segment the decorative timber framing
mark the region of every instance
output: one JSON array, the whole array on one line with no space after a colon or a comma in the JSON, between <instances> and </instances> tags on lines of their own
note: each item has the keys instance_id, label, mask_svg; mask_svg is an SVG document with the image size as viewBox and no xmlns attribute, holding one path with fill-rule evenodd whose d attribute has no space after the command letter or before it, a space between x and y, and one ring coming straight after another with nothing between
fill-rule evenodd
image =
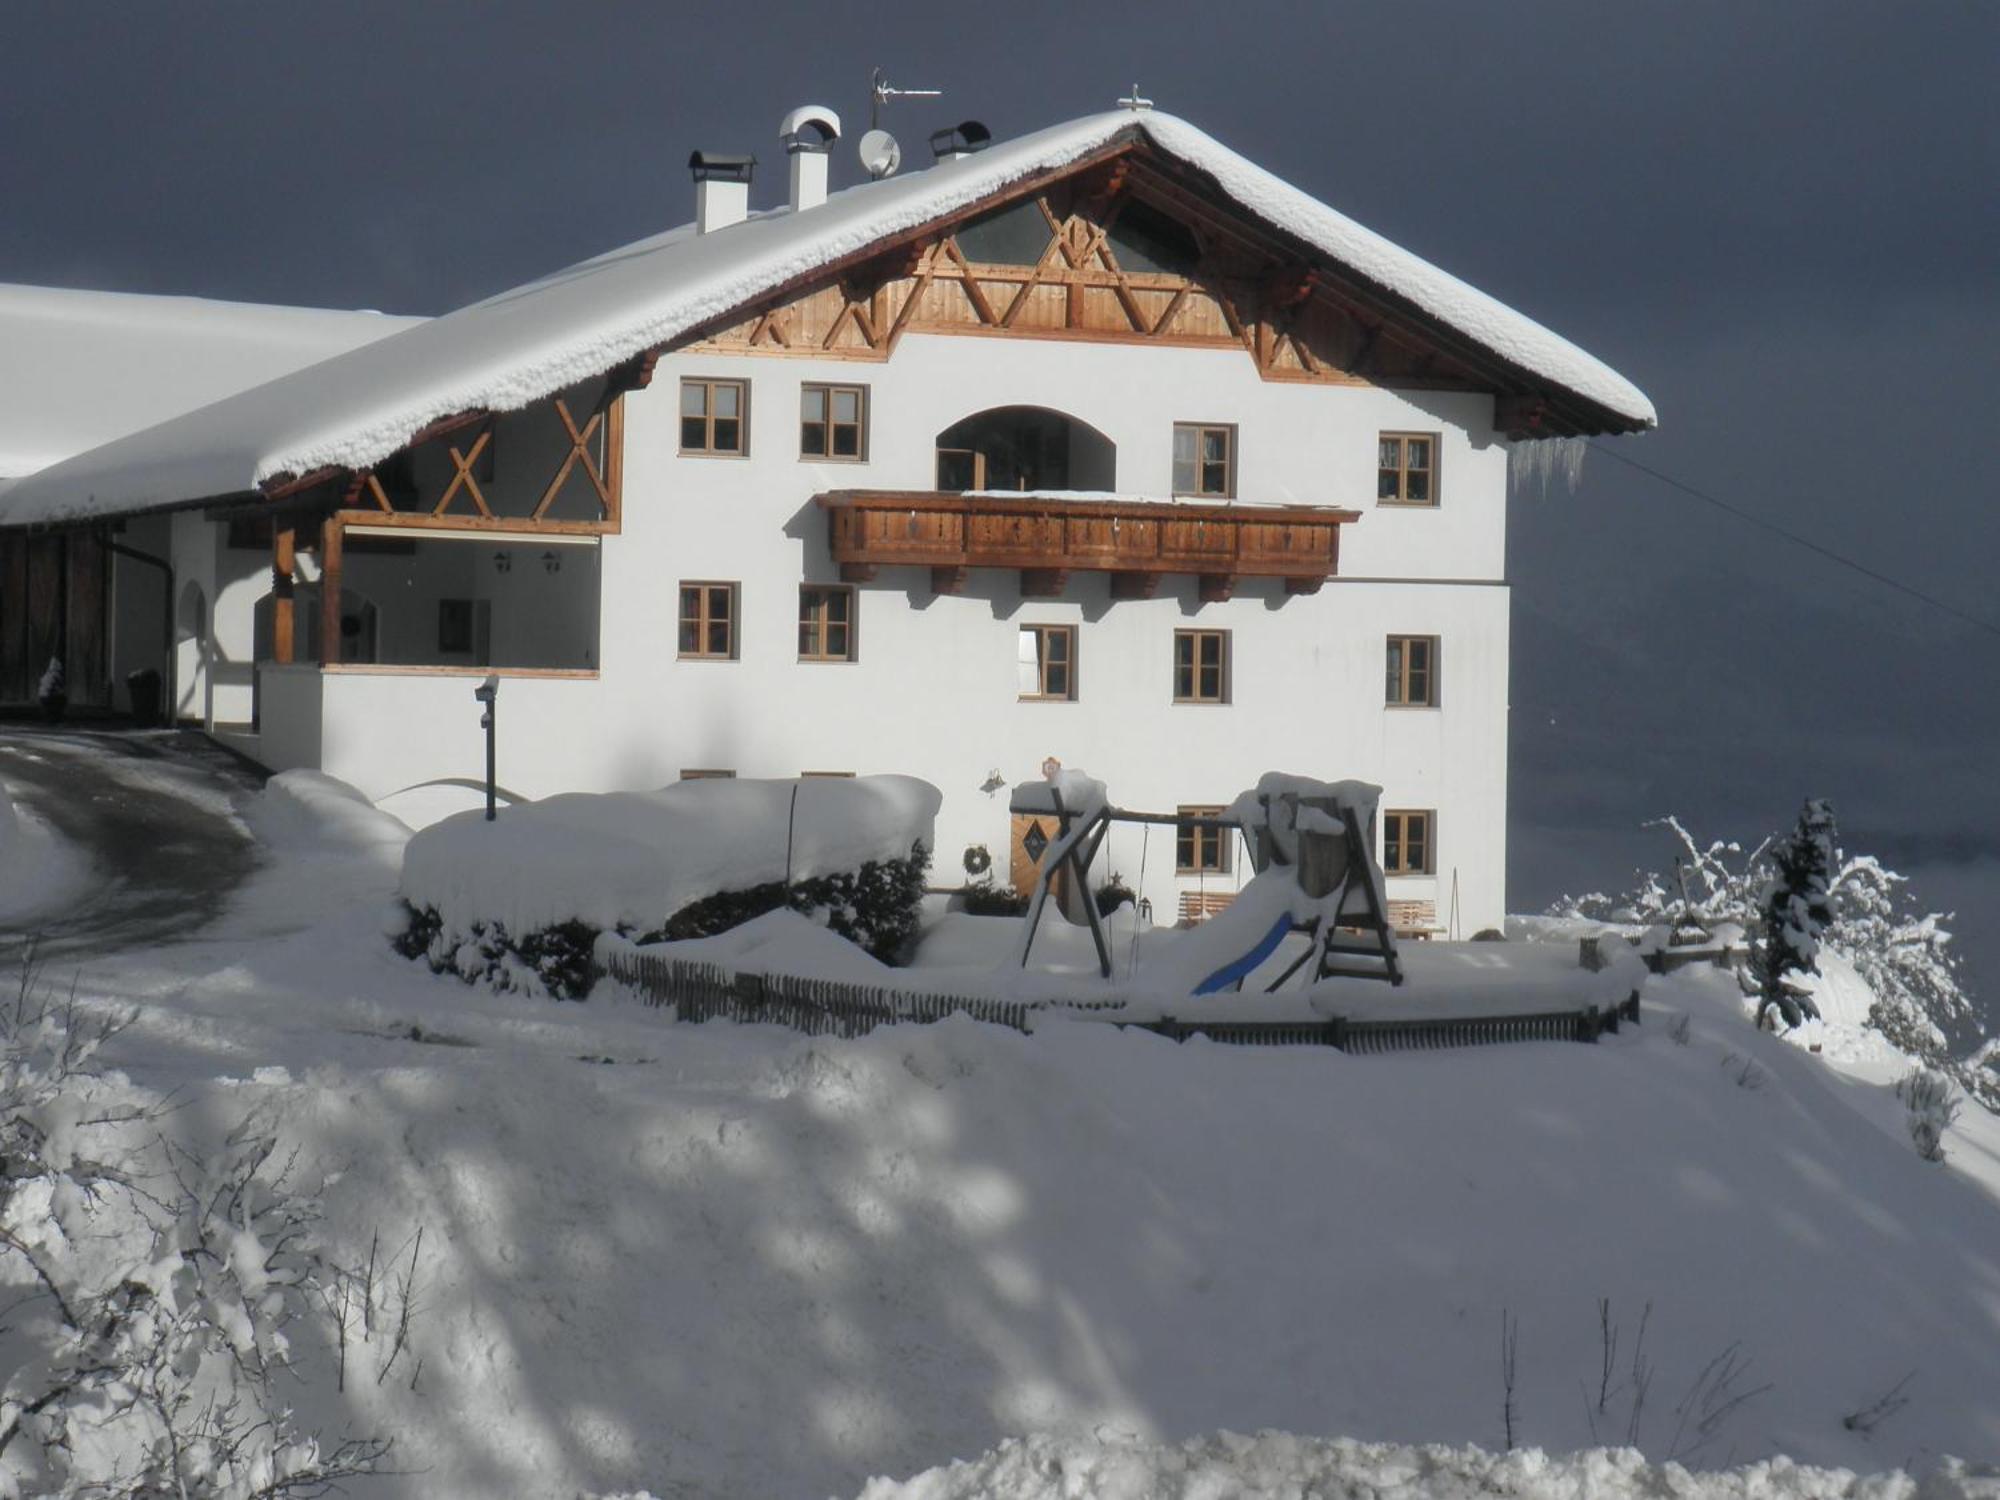
<instances>
[{"instance_id":1,"label":"decorative timber framing","mask_svg":"<svg viewBox=\"0 0 2000 1500\"><path fill-rule=\"evenodd\" d=\"M1198 575L1204 601L1227 600L1240 578L1283 578L1288 594L1313 593L1338 570L1339 526L1359 519L1359 511L1317 507L1220 506L1138 501L1104 501L1025 495L1019 499L938 492L841 490L814 497L829 516L831 554L845 582L868 583L882 566L929 567L934 592L957 593L972 567L1018 570L1024 597L1060 596L1072 571L1110 573L1114 598L1150 598L1164 574Z\"/></svg>"},{"instance_id":2,"label":"decorative timber framing","mask_svg":"<svg viewBox=\"0 0 2000 1500\"><path fill-rule=\"evenodd\" d=\"M1041 338L1243 349L1265 380L1492 393L1496 397L1495 429L1515 438L1640 430L1638 424L1531 374L1397 294L1236 207L1212 180L1156 151L1141 137L1127 137L1080 163L1042 175L783 287L674 343L675 350L883 362L906 333ZM964 246L966 232L1011 206L1032 205L1048 231L1038 258L1007 263L976 259ZM1173 231L1195 252L1179 269L1140 266L1145 240L1119 231L1127 215Z\"/></svg>"},{"instance_id":3,"label":"decorative timber framing","mask_svg":"<svg viewBox=\"0 0 2000 1500\"><path fill-rule=\"evenodd\" d=\"M497 413L467 412L431 423L385 463L359 470L328 470L272 483L251 510L272 515L273 659L280 666L295 663L299 651L296 615L297 558L302 528L311 539L305 546L318 554L320 574L319 664L338 667L341 582L345 532L352 527L464 536L531 537L536 535L595 536L618 534L622 525L624 393L649 384L658 355L649 353L614 370L590 409L572 409L573 390L550 397L545 403L566 440L566 451L546 484L524 492L532 504L499 505L479 476L481 461L496 440ZM449 471L431 494L406 483L386 484L382 475L392 464L405 463L430 444L440 447ZM580 475L597 517L561 517L550 513L567 490L574 490ZM240 515L241 509L211 509L211 518Z\"/></svg>"}]
</instances>

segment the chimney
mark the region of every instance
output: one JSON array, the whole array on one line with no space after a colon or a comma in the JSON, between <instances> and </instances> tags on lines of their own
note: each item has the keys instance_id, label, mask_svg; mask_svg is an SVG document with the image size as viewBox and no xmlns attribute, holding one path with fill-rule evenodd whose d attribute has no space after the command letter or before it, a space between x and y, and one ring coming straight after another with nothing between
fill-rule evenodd
<instances>
[{"instance_id":1,"label":"chimney","mask_svg":"<svg viewBox=\"0 0 2000 1500\"><path fill-rule=\"evenodd\" d=\"M698 233L705 234L728 227L744 220L748 212L748 191L756 163L753 156L723 155L694 151L688 163L696 185L696 214Z\"/></svg>"},{"instance_id":2,"label":"chimney","mask_svg":"<svg viewBox=\"0 0 2000 1500\"><path fill-rule=\"evenodd\" d=\"M933 132L929 139L936 161L941 163L972 155L986 148L991 142L991 131L979 121L967 120L956 125Z\"/></svg>"},{"instance_id":3,"label":"chimney","mask_svg":"<svg viewBox=\"0 0 2000 1500\"><path fill-rule=\"evenodd\" d=\"M789 205L794 212L808 210L825 202L828 191L829 149L841 134L838 115L824 106L808 105L791 110L781 122L781 140L790 162Z\"/></svg>"}]
</instances>

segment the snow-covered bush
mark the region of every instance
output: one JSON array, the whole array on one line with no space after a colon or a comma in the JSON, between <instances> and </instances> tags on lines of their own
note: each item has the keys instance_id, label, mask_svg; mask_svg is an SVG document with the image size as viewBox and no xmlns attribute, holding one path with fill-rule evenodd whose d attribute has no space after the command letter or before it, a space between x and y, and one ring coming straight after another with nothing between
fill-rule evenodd
<instances>
[{"instance_id":1,"label":"snow-covered bush","mask_svg":"<svg viewBox=\"0 0 2000 1500\"><path fill-rule=\"evenodd\" d=\"M916 842L905 858L867 861L858 870L837 872L791 883L773 882L743 890L722 892L681 909L660 928L640 936L640 942L684 940L715 935L783 906L814 918L885 963L898 959L916 935L929 860L924 843Z\"/></svg>"},{"instance_id":2,"label":"snow-covered bush","mask_svg":"<svg viewBox=\"0 0 2000 1500\"><path fill-rule=\"evenodd\" d=\"M1896 1094L1909 1111L1909 1129L1918 1153L1924 1160L1935 1163L1944 1161L1943 1134L1957 1117L1960 1106L1950 1078L1935 1069L1918 1067L1896 1084Z\"/></svg>"},{"instance_id":3,"label":"snow-covered bush","mask_svg":"<svg viewBox=\"0 0 2000 1500\"><path fill-rule=\"evenodd\" d=\"M1815 798L1806 802L1794 831L1769 845L1770 876L1762 893L1752 953L1752 971L1760 987L1759 1024L1764 1024L1775 1009L1790 1028L1820 1014L1806 987L1800 981L1804 975L1817 972L1816 957L1822 936L1831 922L1830 882L1836 858L1835 825L1830 803Z\"/></svg>"},{"instance_id":4,"label":"snow-covered bush","mask_svg":"<svg viewBox=\"0 0 2000 1500\"><path fill-rule=\"evenodd\" d=\"M1950 1063L1945 1027L1971 1019L1971 1006L1958 978L1947 913L1925 913L1911 901L1907 879L1870 855L1850 855L1836 848L1827 885L1828 922L1819 942L1851 963L1875 993L1869 1023L1903 1051L1940 1067ZM1686 913L1708 929L1726 921L1754 929L1771 871L1772 839L1747 852L1736 841L1699 842L1677 818L1670 816L1645 825L1665 829L1674 837L1677 879L1642 871L1633 889L1617 896L1596 893L1561 899L1550 911L1551 916L1645 926L1671 926ZM2000 1107L2000 1072L1989 1069L1985 1089L1964 1073L1978 1068L1976 1060L1950 1066L1961 1085L1984 1101Z\"/></svg>"},{"instance_id":5,"label":"snow-covered bush","mask_svg":"<svg viewBox=\"0 0 2000 1500\"><path fill-rule=\"evenodd\" d=\"M341 1480L377 1471L387 1442L363 1438L327 1446L297 1426L275 1385L293 1366L292 1331L312 1311L326 1271L312 1240L318 1205L292 1188L274 1133L242 1124L209 1159L166 1143L162 1130L165 1107L97 1068L94 1055L123 1022L85 1017L74 1003L53 1005L26 976L0 1008L0 1358L0 1496L62 1494L137 1500L173 1497L230 1500L322 1493Z\"/></svg>"}]
</instances>

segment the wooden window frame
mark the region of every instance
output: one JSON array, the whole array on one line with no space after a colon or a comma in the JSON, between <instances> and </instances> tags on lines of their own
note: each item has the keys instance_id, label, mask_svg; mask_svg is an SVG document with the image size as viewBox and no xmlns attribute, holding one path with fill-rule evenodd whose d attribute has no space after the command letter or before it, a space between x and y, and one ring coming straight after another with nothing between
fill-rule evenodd
<instances>
[{"instance_id":1,"label":"wooden window frame","mask_svg":"<svg viewBox=\"0 0 2000 1500\"><path fill-rule=\"evenodd\" d=\"M733 661L739 659L740 645L741 591L739 582L722 580L682 580L679 584L676 633L677 659L689 661ZM712 611L712 590L727 590L729 603L727 622L729 634L728 649L724 652L710 651L706 646L715 617ZM680 632L691 620L695 623L700 648L692 651L680 648ZM698 613L690 617L686 612L687 602L686 595L689 590L700 590Z\"/></svg>"},{"instance_id":2,"label":"wooden window frame","mask_svg":"<svg viewBox=\"0 0 2000 1500\"><path fill-rule=\"evenodd\" d=\"M1385 637L1385 706L1391 708L1434 709L1441 705L1440 683L1440 638L1435 635L1398 635ZM1411 697L1411 654L1409 645L1423 642L1427 647L1427 667L1425 674L1426 697L1420 699ZM1392 680L1387 676L1389 653L1399 641L1404 646L1399 674Z\"/></svg>"},{"instance_id":3,"label":"wooden window frame","mask_svg":"<svg viewBox=\"0 0 2000 1500\"><path fill-rule=\"evenodd\" d=\"M1021 636L1033 632L1037 637L1038 684L1041 690L1033 693L1020 693L1017 701L1056 703L1077 701L1079 684L1079 630L1074 624L1023 622L1018 629ZM1068 680L1067 691L1060 693L1047 692L1047 655L1041 648L1042 637L1058 634L1068 640L1068 652L1066 663Z\"/></svg>"},{"instance_id":4,"label":"wooden window frame","mask_svg":"<svg viewBox=\"0 0 2000 1500\"><path fill-rule=\"evenodd\" d=\"M1175 439L1183 431L1192 431L1195 435L1196 450L1195 463L1196 490L1182 490L1172 484L1172 455L1170 450L1170 492L1174 497L1202 500L1232 500L1236 498L1238 469L1238 426L1233 423L1182 421L1173 423ZM1199 489L1203 465L1201 450L1205 435L1214 432L1224 433L1228 443L1225 487L1221 492Z\"/></svg>"},{"instance_id":5,"label":"wooden window frame","mask_svg":"<svg viewBox=\"0 0 2000 1500\"><path fill-rule=\"evenodd\" d=\"M1174 631L1173 669L1173 702L1179 704L1225 706L1231 702L1233 685L1233 650L1230 631L1226 629L1181 628ZM1218 693L1212 696L1202 694L1200 680L1202 669L1199 642L1209 636L1220 640L1218 670ZM1185 638L1196 642L1190 669L1191 677L1185 695L1182 690L1179 644Z\"/></svg>"},{"instance_id":6,"label":"wooden window frame","mask_svg":"<svg viewBox=\"0 0 2000 1500\"><path fill-rule=\"evenodd\" d=\"M798 660L803 663L835 663L850 664L858 661L858 597L854 586L837 584L800 584L797 627L802 637L809 624L818 631L822 650L816 653L808 653L801 638ZM830 625L825 616L825 599L835 594L844 595L848 602L844 627L846 631L846 650L841 654L824 650ZM809 616L807 598L810 593L822 596Z\"/></svg>"},{"instance_id":7,"label":"wooden window frame","mask_svg":"<svg viewBox=\"0 0 2000 1500\"><path fill-rule=\"evenodd\" d=\"M802 382L800 389L800 462L866 463L869 456L871 393L869 385L850 382ZM846 425L836 422L833 415L833 402L836 392L854 392L857 398L859 415L856 427L856 452L850 456L832 452L835 427ZM827 450L816 454L807 452L805 446L805 430L808 424L804 412L805 397L812 391L823 392L826 402L826 417L820 425Z\"/></svg>"},{"instance_id":8,"label":"wooden window frame","mask_svg":"<svg viewBox=\"0 0 2000 1500\"><path fill-rule=\"evenodd\" d=\"M1175 843L1175 875L1191 877L1214 875L1225 876L1231 873L1232 829L1181 825L1177 827ZM1214 818L1222 815L1226 809L1219 805L1181 805L1175 810L1179 818ZM1202 863L1205 855L1212 857L1212 863Z\"/></svg>"},{"instance_id":9,"label":"wooden window frame","mask_svg":"<svg viewBox=\"0 0 2000 1500\"><path fill-rule=\"evenodd\" d=\"M701 387L706 391L704 415L706 444L700 447L689 447L686 443L685 423L692 418L677 408L678 433L680 438L679 455L689 457L745 458L749 457L751 385L749 380L737 377L682 376L679 389L682 402L689 387ZM738 446L732 449L721 449L714 446L714 431L716 422L714 393L717 388L732 386L739 391Z\"/></svg>"},{"instance_id":10,"label":"wooden window frame","mask_svg":"<svg viewBox=\"0 0 2000 1500\"><path fill-rule=\"evenodd\" d=\"M1427 876L1436 874L1436 840L1437 822L1435 809L1395 809L1382 813L1382 869L1385 876ZM1423 852L1421 864L1411 864L1407 856L1410 845L1409 828L1410 820L1421 820L1422 837L1419 842ZM1392 846L1396 851L1396 861L1392 864L1389 857Z\"/></svg>"},{"instance_id":11,"label":"wooden window frame","mask_svg":"<svg viewBox=\"0 0 2000 1500\"><path fill-rule=\"evenodd\" d=\"M1431 432L1381 431L1377 439L1377 504L1421 509L1438 507L1441 502L1441 485L1440 466L1441 434ZM1412 439L1428 443L1430 448L1430 463L1427 471L1430 482L1430 496L1424 499L1411 499L1408 494L1410 469L1408 444ZM1390 441L1398 442L1400 463L1394 471L1397 475L1396 495L1384 496L1380 493L1382 476L1393 471L1380 463L1380 445Z\"/></svg>"}]
</instances>

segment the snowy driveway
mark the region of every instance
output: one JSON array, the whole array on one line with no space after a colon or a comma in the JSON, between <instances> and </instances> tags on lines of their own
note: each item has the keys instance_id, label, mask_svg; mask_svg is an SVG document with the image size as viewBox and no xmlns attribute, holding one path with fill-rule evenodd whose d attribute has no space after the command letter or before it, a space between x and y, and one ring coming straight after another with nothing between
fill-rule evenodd
<instances>
[{"instance_id":1,"label":"snowy driveway","mask_svg":"<svg viewBox=\"0 0 2000 1500\"><path fill-rule=\"evenodd\" d=\"M14 801L36 816L90 865L66 899L0 924L0 959L13 959L33 938L39 957L95 957L179 940L210 921L256 864L255 846L235 814L234 805L262 783L257 773L193 733L51 730L10 726L0 730L0 784Z\"/></svg>"}]
</instances>

